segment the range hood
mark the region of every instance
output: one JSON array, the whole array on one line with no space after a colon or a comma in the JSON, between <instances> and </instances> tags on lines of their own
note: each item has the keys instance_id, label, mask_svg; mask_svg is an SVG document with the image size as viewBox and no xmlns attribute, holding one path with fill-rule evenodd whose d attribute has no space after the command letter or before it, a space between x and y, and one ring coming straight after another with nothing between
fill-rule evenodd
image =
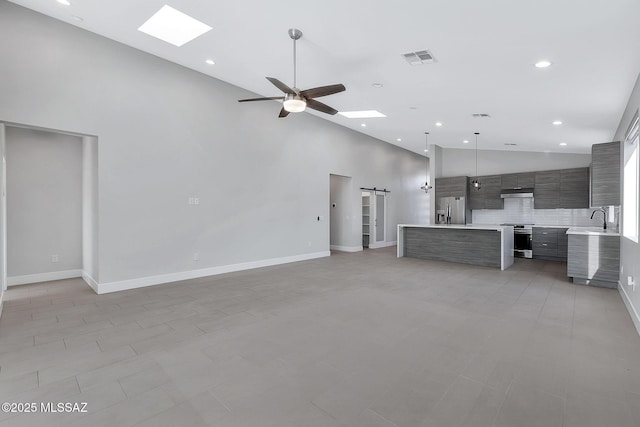
<instances>
[{"instance_id":1,"label":"range hood","mask_svg":"<svg viewBox=\"0 0 640 427\"><path fill-rule=\"evenodd\" d=\"M502 189L500 197L504 199L509 198L533 198L533 188L515 188L511 189Z\"/></svg>"}]
</instances>

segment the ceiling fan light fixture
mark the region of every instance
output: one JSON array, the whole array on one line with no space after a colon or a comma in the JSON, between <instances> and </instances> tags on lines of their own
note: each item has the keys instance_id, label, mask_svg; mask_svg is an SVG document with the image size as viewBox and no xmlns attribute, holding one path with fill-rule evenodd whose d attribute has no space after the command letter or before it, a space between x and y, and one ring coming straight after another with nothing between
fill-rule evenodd
<instances>
[{"instance_id":1,"label":"ceiling fan light fixture","mask_svg":"<svg viewBox=\"0 0 640 427\"><path fill-rule=\"evenodd\" d=\"M305 111L307 105L305 100L301 97L299 95L295 95L287 94L283 103L283 108L287 111L293 113L301 112Z\"/></svg>"}]
</instances>

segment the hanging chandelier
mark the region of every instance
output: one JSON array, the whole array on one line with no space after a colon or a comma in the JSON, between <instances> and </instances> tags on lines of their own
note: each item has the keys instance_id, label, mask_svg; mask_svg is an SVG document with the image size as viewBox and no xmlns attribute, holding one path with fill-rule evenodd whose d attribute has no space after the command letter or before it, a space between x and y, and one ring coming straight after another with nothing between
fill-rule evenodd
<instances>
[{"instance_id":1,"label":"hanging chandelier","mask_svg":"<svg viewBox=\"0 0 640 427\"><path fill-rule=\"evenodd\" d=\"M479 180L478 179L478 165L478 137L479 133L475 131L475 177L471 182L472 187L477 190L480 190L481 186L481 184Z\"/></svg>"},{"instance_id":2,"label":"hanging chandelier","mask_svg":"<svg viewBox=\"0 0 640 427\"><path fill-rule=\"evenodd\" d=\"M428 193L431 188L432 190L432 186L428 184L428 158L426 154L425 155L425 183L419 188L426 193ZM429 132L425 132L425 140L426 138L425 147L425 153L428 152L428 138Z\"/></svg>"}]
</instances>

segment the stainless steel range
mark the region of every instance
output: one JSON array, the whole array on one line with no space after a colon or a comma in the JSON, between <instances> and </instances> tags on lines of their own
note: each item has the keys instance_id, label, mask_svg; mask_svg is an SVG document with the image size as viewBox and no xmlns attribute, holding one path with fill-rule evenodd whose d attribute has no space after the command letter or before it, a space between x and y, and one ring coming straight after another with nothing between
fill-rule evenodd
<instances>
[{"instance_id":1,"label":"stainless steel range","mask_svg":"<svg viewBox=\"0 0 640 427\"><path fill-rule=\"evenodd\" d=\"M500 224L506 226L514 226L514 257L527 258L532 258L532 224Z\"/></svg>"}]
</instances>

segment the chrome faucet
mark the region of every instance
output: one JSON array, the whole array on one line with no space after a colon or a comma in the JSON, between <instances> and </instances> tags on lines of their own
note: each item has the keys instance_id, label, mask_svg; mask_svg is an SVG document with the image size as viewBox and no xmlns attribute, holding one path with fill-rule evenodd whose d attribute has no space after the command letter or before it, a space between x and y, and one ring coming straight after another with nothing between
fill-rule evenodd
<instances>
[{"instance_id":1,"label":"chrome faucet","mask_svg":"<svg viewBox=\"0 0 640 427\"><path fill-rule=\"evenodd\" d=\"M607 214L605 209L603 208L598 208L592 212L591 219L593 219L594 215L598 212L602 212L603 214L603 229L607 230Z\"/></svg>"}]
</instances>

